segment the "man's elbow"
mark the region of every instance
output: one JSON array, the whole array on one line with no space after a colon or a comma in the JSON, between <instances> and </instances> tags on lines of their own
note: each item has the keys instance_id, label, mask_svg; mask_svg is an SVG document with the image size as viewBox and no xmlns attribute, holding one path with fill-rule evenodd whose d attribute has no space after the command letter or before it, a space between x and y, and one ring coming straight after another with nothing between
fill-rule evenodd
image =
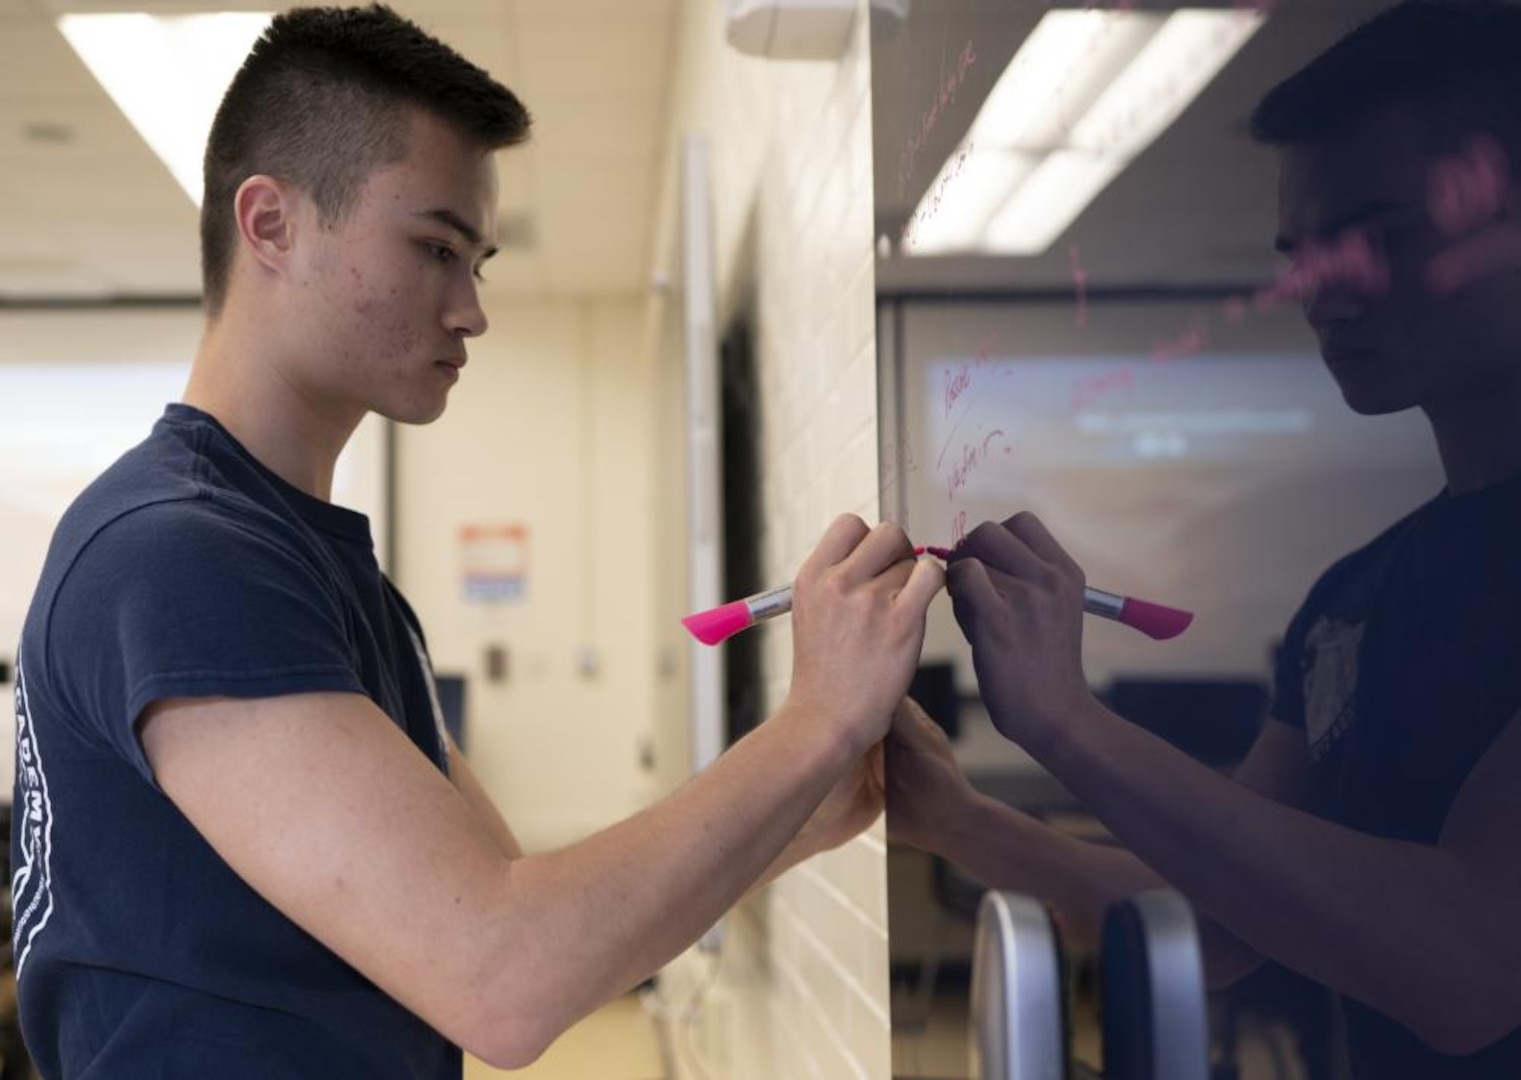
<instances>
[{"instance_id":1,"label":"man's elbow","mask_svg":"<svg viewBox=\"0 0 1521 1080\"><path fill-rule=\"evenodd\" d=\"M561 1032L559 1026L543 1015L537 1016L509 1007L484 1009L471 1021L464 1025L458 1041L462 1050L493 1068L508 1070L526 1068L540 1058Z\"/></svg>"},{"instance_id":2,"label":"man's elbow","mask_svg":"<svg viewBox=\"0 0 1521 1080\"><path fill-rule=\"evenodd\" d=\"M548 1047L549 1043L518 1039L503 1039L498 1037L489 1043L483 1043L476 1047L464 1046L460 1048L494 1069L513 1070L526 1068L535 1063Z\"/></svg>"},{"instance_id":3,"label":"man's elbow","mask_svg":"<svg viewBox=\"0 0 1521 1080\"><path fill-rule=\"evenodd\" d=\"M451 982L450 1000L439 1003L439 1015L448 1017L448 1030L441 1031L465 1052L496 1069L518 1069L533 1064L577 1017L564 997L564 987L554 987L544 973L543 962L518 941L500 948L482 948L471 960L470 969Z\"/></svg>"},{"instance_id":4,"label":"man's elbow","mask_svg":"<svg viewBox=\"0 0 1521 1080\"><path fill-rule=\"evenodd\" d=\"M1417 1007L1418 1015L1406 1025L1431 1049L1445 1055L1462 1057L1479 1053L1521 1027L1521 985L1512 973L1489 965L1487 973L1477 965L1468 965L1462 971L1449 971L1449 978L1434 980L1428 985L1446 987L1446 992L1429 996Z\"/></svg>"},{"instance_id":5,"label":"man's elbow","mask_svg":"<svg viewBox=\"0 0 1521 1080\"><path fill-rule=\"evenodd\" d=\"M1432 1050L1448 1056L1465 1057L1479 1053L1521 1027L1521 1016L1517 1015L1516 999L1510 997L1477 1002L1469 995L1461 995L1464 1007L1450 1011L1446 1015L1426 1018L1424 1022L1413 1025L1416 1035Z\"/></svg>"}]
</instances>

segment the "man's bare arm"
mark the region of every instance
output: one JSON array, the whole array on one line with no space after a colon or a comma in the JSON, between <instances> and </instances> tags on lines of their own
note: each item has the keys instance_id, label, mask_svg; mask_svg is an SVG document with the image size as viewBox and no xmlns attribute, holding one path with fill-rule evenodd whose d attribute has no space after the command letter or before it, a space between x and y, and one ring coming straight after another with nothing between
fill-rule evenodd
<instances>
[{"instance_id":1,"label":"man's bare arm","mask_svg":"<svg viewBox=\"0 0 1521 1080\"><path fill-rule=\"evenodd\" d=\"M452 738L448 737L450 768L450 779L485 828L492 836L499 850L511 859L523 855L522 847L506 821L475 775L468 761Z\"/></svg>"},{"instance_id":2,"label":"man's bare arm","mask_svg":"<svg viewBox=\"0 0 1521 1080\"><path fill-rule=\"evenodd\" d=\"M234 871L277 908L447 1037L492 1064L520 1065L532 1060L567 1026L655 971L703 933L774 860L849 767L882 737L923 645L924 611L945 580L931 560L916 561L901 529L887 524L872 530L848 515L836 520L795 579L793 680L783 708L670 798L565 850L512 859L500 832L471 805L469 782L464 793L428 762L374 703L362 695L333 693L262 699L183 699L154 703L140 719L140 739L161 788Z\"/></svg>"},{"instance_id":3,"label":"man's bare arm","mask_svg":"<svg viewBox=\"0 0 1521 1080\"><path fill-rule=\"evenodd\" d=\"M1515 839L1521 832L1521 717L1514 718L1468 777L1450 812L1437 846L1372 837L1272 802L1221 777L1095 704L1081 717L1068 719L1061 734L1031 750L1126 844L1221 926L1262 954L1354 998L1406 1025L1433 1049L1450 1054L1472 1054L1521 1025L1521 928L1513 914L1521 905L1521 862Z\"/></svg>"},{"instance_id":4,"label":"man's bare arm","mask_svg":"<svg viewBox=\"0 0 1521 1080\"><path fill-rule=\"evenodd\" d=\"M973 791L962 778L947 739L915 705L896 718L889 743L889 834L949 859L989 887L1022 892L1052 903L1062 917L1064 935L1082 948L1097 949L1104 913L1113 902L1168 883L1160 875L1126 848L1080 840L1004 803ZM1308 760L1303 734L1271 719L1263 727L1234 778L1245 787L1287 805L1302 805L1307 790ZM1225 987L1256 969L1264 958L1202 913L1199 920L1207 980L1212 988Z\"/></svg>"},{"instance_id":5,"label":"man's bare arm","mask_svg":"<svg viewBox=\"0 0 1521 1080\"><path fill-rule=\"evenodd\" d=\"M667 801L563 851L511 860L465 796L425 760L373 702L359 695L321 694L248 701L224 699L167 702L153 708L142 724L142 741L162 789L239 875L282 912L451 1040L486 1061L512 1066L530 1062L565 1027L654 971L710 926L786 844L843 769L846 748L816 716L779 714Z\"/></svg>"}]
</instances>

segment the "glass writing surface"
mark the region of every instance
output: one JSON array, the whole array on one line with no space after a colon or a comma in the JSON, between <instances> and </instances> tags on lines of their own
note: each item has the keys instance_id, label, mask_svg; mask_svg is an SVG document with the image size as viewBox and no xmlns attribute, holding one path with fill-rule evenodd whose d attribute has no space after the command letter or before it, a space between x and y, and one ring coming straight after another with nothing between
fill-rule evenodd
<instances>
[{"instance_id":1,"label":"glass writing surface","mask_svg":"<svg viewBox=\"0 0 1521 1080\"><path fill-rule=\"evenodd\" d=\"M1217 770L1235 769L1269 711L1274 657L1310 588L1326 569L1441 492L1445 481L1430 425L1418 409L1363 416L1327 369L1306 311L1317 288L1349 282L1372 291L1387 287L1381 249L1352 231L1279 255L1279 154L1249 136L1249 118L1266 93L1388 4L1371 0L1194 4L952 1L872 6L882 516L902 523L915 544L954 546L979 524L1033 510L1097 587L1193 611L1194 625L1176 640L1159 642L1094 616L1084 621L1083 671L1099 701ZM890 844L889 897L895 1076L968 1076L966 994L973 914L982 885L951 860ZM924 663L954 667L953 753L974 787L1029 816L1087 840L1113 837L1051 773L991 724L950 602L931 608ZM1503 167L1484 146L1438 159L1426 212L1449 239L1467 231L1466 218L1497 206ZM1258 980L1270 1030L1299 1038L1311 1073L1325 1061L1329 1015L1298 977L1279 969ZM1076 1058L1097 1067L1101 1053L1091 1015L1074 1026ZM1261 1040L1232 1052L1243 1077L1266 1076ZM1245 992L1216 1003L1230 1017L1247 1007ZM1076 994L1091 998L1080 966Z\"/></svg>"}]
</instances>

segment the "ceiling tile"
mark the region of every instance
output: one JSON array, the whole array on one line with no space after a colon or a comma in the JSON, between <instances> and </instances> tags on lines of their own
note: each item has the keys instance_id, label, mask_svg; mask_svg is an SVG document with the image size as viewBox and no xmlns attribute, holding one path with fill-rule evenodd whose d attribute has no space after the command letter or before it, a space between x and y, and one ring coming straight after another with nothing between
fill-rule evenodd
<instances>
[{"instance_id":1,"label":"ceiling tile","mask_svg":"<svg viewBox=\"0 0 1521 1080\"><path fill-rule=\"evenodd\" d=\"M104 95L98 84L58 30L39 20L36 25L7 25L0 37L0 100L72 97L94 99Z\"/></svg>"},{"instance_id":2,"label":"ceiling tile","mask_svg":"<svg viewBox=\"0 0 1521 1080\"><path fill-rule=\"evenodd\" d=\"M12 162L16 159L66 162L84 155L99 158L110 155L151 155L141 138L122 114L108 103L86 97L34 98L23 99L0 95L0 161ZM69 134L66 142L38 141L27 136L27 128L33 124L61 128Z\"/></svg>"}]
</instances>

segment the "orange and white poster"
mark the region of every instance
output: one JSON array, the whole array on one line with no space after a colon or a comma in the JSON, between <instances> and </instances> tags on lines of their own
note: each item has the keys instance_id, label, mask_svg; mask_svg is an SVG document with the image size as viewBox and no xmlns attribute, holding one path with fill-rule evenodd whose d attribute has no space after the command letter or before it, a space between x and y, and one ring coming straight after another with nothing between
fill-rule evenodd
<instances>
[{"instance_id":1,"label":"orange and white poster","mask_svg":"<svg viewBox=\"0 0 1521 1080\"><path fill-rule=\"evenodd\" d=\"M459 537L464 597L470 603L509 603L521 600L525 594L529 569L529 530L527 525L512 523L483 523L460 526Z\"/></svg>"}]
</instances>

